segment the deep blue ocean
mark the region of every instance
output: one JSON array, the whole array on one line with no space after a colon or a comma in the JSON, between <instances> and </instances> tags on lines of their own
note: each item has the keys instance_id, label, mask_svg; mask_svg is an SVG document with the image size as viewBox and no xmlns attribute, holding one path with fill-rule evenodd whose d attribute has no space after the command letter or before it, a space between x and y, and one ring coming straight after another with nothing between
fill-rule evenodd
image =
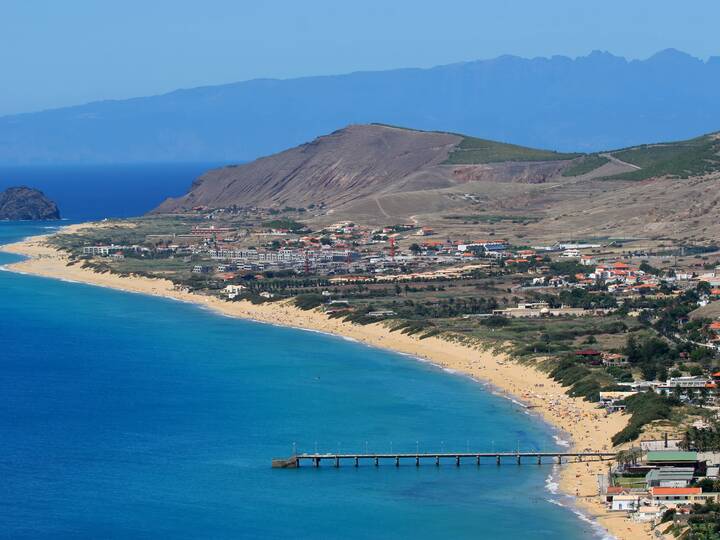
<instances>
[{"instance_id":1,"label":"deep blue ocean","mask_svg":"<svg viewBox=\"0 0 720 540\"><path fill-rule=\"evenodd\" d=\"M416 451L556 448L556 440L550 428L515 404L471 380L409 358L327 335L226 318L189 304L84 285L0 271L0 538L7 538L418 539L598 539L598 531L575 514L564 499L548 489L552 465L462 465L353 466L272 470L271 458L290 456L294 443L299 451ZM142 212L159 202L155 188L122 196L134 203L127 209L90 191L101 185L110 194L121 188L99 180L87 183L83 199L98 201L93 210L79 208L65 214L77 220ZM144 178L163 177L167 186L187 186L197 172L154 166L152 174L137 167L123 185L141 188ZM47 231L57 223L0 223L0 244ZM68 194L61 185L51 186L58 200L69 200L82 191L75 175ZM122 171L107 170L102 178L122 178ZM17 258L0 253L0 266Z\"/></svg>"},{"instance_id":2,"label":"deep blue ocean","mask_svg":"<svg viewBox=\"0 0 720 540\"><path fill-rule=\"evenodd\" d=\"M144 214L158 205L166 198L185 194L193 180L207 170L220 165L212 163L192 163L188 164L127 164L111 166L105 165L29 166L0 166L0 191L12 186L25 185L39 189L58 204L63 218L79 221L109 217L126 217Z\"/></svg>"}]
</instances>

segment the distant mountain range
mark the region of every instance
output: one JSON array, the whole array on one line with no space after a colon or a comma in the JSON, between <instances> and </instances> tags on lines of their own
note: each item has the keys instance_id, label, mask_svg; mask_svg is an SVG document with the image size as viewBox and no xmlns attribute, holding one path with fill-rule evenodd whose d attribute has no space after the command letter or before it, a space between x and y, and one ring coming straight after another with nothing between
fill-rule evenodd
<instances>
[{"instance_id":1,"label":"distant mountain range","mask_svg":"<svg viewBox=\"0 0 720 540\"><path fill-rule=\"evenodd\" d=\"M670 48L643 61L630 61L601 51L574 59L561 57L526 59L510 56L425 69L407 69L282 80L255 80L225 85L182 90L159 96L102 102L35 113L0 117L0 163L127 162L189 161L244 162L285 149L350 124L385 123L421 129L466 133L479 137L562 151L593 151L667 140L683 139L717 130L720 122L717 90L720 86L720 56L703 61Z\"/></svg>"}]
</instances>

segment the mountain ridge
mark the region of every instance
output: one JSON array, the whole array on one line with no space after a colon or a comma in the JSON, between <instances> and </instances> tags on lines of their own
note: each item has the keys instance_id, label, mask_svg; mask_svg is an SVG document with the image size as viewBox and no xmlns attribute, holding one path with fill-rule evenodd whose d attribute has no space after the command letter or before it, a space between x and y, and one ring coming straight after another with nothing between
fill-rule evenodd
<instances>
[{"instance_id":1,"label":"mountain ridge","mask_svg":"<svg viewBox=\"0 0 720 540\"><path fill-rule=\"evenodd\" d=\"M582 57L524 58L509 56L439 66L285 79L264 79L178 90L155 96L103 101L42 112L0 117L0 163L100 163L162 161L247 161L288 148L350 124L382 123L467 134L486 139L512 141L525 146L587 152L664 140L675 140L710 131L720 124L720 114L713 89L720 85L720 57L711 57L707 62L677 51L664 51L644 60L631 60L598 51Z\"/></svg>"}]
</instances>

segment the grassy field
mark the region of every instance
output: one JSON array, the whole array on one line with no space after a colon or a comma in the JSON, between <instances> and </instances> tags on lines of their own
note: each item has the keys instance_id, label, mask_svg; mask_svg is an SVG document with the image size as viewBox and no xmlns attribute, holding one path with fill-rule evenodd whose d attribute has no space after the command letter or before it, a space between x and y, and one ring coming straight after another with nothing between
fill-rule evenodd
<instances>
[{"instance_id":1,"label":"grassy field","mask_svg":"<svg viewBox=\"0 0 720 540\"><path fill-rule=\"evenodd\" d=\"M645 488L646 482L644 477L616 477L615 480L616 485L626 488Z\"/></svg>"},{"instance_id":2,"label":"grassy field","mask_svg":"<svg viewBox=\"0 0 720 540\"><path fill-rule=\"evenodd\" d=\"M52 237L52 243L61 248L72 248L76 249L92 245L106 245L111 243L128 245L143 244L146 240L146 235L169 235L189 232L193 226L202 222L201 218L169 216L135 218L131 220L119 221L115 224L88 229L84 229L79 232L71 234L59 234Z\"/></svg>"},{"instance_id":3,"label":"grassy field","mask_svg":"<svg viewBox=\"0 0 720 540\"><path fill-rule=\"evenodd\" d=\"M586 174L595 170L609 162L608 158L596 154L592 154L581 158L563 171L562 175L565 177L573 177Z\"/></svg>"},{"instance_id":4,"label":"grassy field","mask_svg":"<svg viewBox=\"0 0 720 540\"><path fill-rule=\"evenodd\" d=\"M561 153L552 151L535 149L516 145L503 143L471 137L465 137L461 142L451 153L445 163L450 164L475 164L514 161L549 161L574 159L582 155L575 153Z\"/></svg>"},{"instance_id":5,"label":"grassy field","mask_svg":"<svg viewBox=\"0 0 720 540\"><path fill-rule=\"evenodd\" d=\"M720 140L717 136L707 135L694 139L673 143L650 145L644 145L613 152L612 156L642 168L638 170L613 176L609 179L640 180L656 177L665 176L684 178L720 171Z\"/></svg>"},{"instance_id":6,"label":"grassy field","mask_svg":"<svg viewBox=\"0 0 720 540\"><path fill-rule=\"evenodd\" d=\"M628 332L639 331L638 322L630 318L613 315L605 317L583 317L520 319L508 319L504 326L488 326L476 319L447 319L434 321L440 330L464 334L469 337L476 338L484 342L503 343L513 343L516 348L515 353L521 356L532 356L536 354L563 353L587 347L587 339L591 336L594 341L591 346L610 345L619 349L624 345Z\"/></svg>"}]
</instances>

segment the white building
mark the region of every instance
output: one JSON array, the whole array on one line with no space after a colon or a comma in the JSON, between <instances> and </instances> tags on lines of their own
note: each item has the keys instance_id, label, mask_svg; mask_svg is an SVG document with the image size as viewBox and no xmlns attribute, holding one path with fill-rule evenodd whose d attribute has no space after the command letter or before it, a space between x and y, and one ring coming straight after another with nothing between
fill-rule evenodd
<instances>
[{"instance_id":1,"label":"white building","mask_svg":"<svg viewBox=\"0 0 720 540\"><path fill-rule=\"evenodd\" d=\"M632 512L636 511L639 505L639 497L636 495L615 495L612 500L611 507L611 511L621 511Z\"/></svg>"}]
</instances>

